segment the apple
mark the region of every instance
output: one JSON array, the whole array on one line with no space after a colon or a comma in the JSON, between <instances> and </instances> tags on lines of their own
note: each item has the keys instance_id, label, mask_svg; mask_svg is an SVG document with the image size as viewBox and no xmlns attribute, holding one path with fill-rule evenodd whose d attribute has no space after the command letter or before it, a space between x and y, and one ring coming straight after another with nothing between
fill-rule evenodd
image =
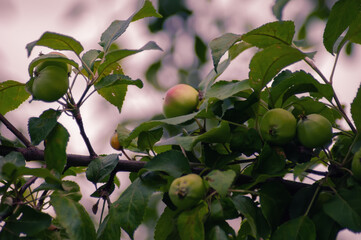
<instances>
[{"instance_id":1,"label":"apple","mask_svg":"<svg viewBox=\"0 0 361 240\"><path fill-rule=\"evenodd\" d=\"M123 148L120 144L118 139L118 135L116 131L112 136L110 140L110 144L113 149L117 150L121 150Z\"/></svg>"},{"instance_id":2,"label":"apple","mask_svg":"<svg viewBox=\"0 0 361 240\"><path fill-rule=\"evenodd\" d=\"M172 202L177 208L182 210L191 208L198 204L198 202L206 196L206 187L204 183L202 178L198 175L193 173L177 178L171 183L169 191L169 196Z\"/></svg>"},{"instance_id":3,"label":"apple","mask_svg":"<svg viewBox=\"0 0 361 240\"><path fill-rule=\"evenodd\" d=\"M330 142L333 136L332 131L332 126L328 119L319 114L311 114L306 116L301 117L297 125L297 137L301 144L306 147L310 148L321 147L327 143Z\"/></svg>"},{"instance_id":4,"label":"apple","mask_svg":"<svg viewBox=\"0 0 361 240\"><path fill-rule=\"evenodd\" d=\"M67 92L69 85L68 73L62 68L55 66L47 66L39 72L39 74L34 80L32 87L32 93L35 100L40 100L47 102L52 102L56 101L60 98Z\"/></svg>"},{"instance_id":5,"label":"apple","mask_svg":"<svg viewBox=\"0 0 361 240\"><path fill-rule=\"evenodd\" d=\"M196 110L199 100L199 92L191 86L186 84L178 84L169 89L166 93L163 106L163 110L164 114L167 118L171 118L191 113Z\"/></svg>"},{"instance_id":6,"label":"apple","mask_svg":"<svg viewBox=\"0 0 361 240\"><path fill-rule=\"evenodd\" d=\"M72 68L73 67L69 64L63 63L65 62L54 61L50 59L47 60L42 62L37 65L35 69L35 75L38 75L42 69L43 70L45 67L50 66L56 66L64 69L64 71L68 71L66 72L70 75ZM45 54L48 55L55 55L60 56L66 58L67 58L67 56L59 52L54 52L56 51Z\"/></svg>"},{"instance_id":7,"label":"apple","mask_svg":"<svg viewBox=\"0 0 361 240\"><path fill-rule=\"evenodd\" d=\"M361 181L361 147L355 154L352 161L351 168L353 175L357 180Z\"/></svg>"},{"instance_id":8,"label":"apple","mask_svg":"<svg viewBox=\"0 0 361 240\"><path fill-rule=\"evenodd\" d=\"M296 127L297 123L296 119L291 112L281 108L276 108L266 112L261 120L260 125L260 132L263 139L268 142L278 145L282 145L288 142L294 138L296 133Z\"/></svg>"}]
</instances>

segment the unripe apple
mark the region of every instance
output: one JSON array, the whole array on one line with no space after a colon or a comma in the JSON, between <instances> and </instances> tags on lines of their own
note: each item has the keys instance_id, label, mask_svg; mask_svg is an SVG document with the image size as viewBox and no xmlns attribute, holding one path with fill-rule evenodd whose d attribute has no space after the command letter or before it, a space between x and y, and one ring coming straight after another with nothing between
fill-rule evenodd
<instances>
[{"instance_id":1,"label":"unripe apple","mask_svg":"<svg viewBox=\"0 0 361 240\"><path fill-rule=\"evenodd\" d=\"M163 108L164 115L168 118L170 118L188 114L193 112L197 107L199 100L199 92L191 86L186 84L178 84L169 89L166 94L164 101Z\"/></svg>"},{"instance_id":2,"label":"unripe apple","mask_svg":"<svg viewBox=\"0 0 361 240\"><path fill-rule=\"evenodd\" d=\"M121 150L123 148L120 144L118 139L118 135L116 131L112 136L110 140L110 144L113 149L117 150Z\"/></svg>"},{"instance_id":3,"label":"unripe apple","mask_svg":"<svg viewBox=\"0 0 361 240\"><path fill-rule=\"evenodd\" d=\"M301 144L306 147L310 148L321 147L327 143L330 142L333 136L332 131L332 126L328 119L319 114L312 114L305 116L300 119L297 125L297 136Z\"/></svg>"},{"instance_id":4,"label":"unripe apple","mask_svg":"<svg viewBox=\"0 0 361 240\"><path fill-rule=\"evenodd\" d=\"M35 70L35 74L38 75L40 72L42 70L48 66L56 66L61 68L69 74L71 73L72 67L70 64L67 64L63 62L54 61L50 60L46 60L46 61L40 63L36 66ZM62 57L67 58L67 56L59 52L54 52L56 51L45 54L48 55L57 55Z\"/></svg>"},{"instance_id":5,"label":"unripe apple","mask_svg":"<svg viewBox=\"0 0 361 240\"><path fill-rule=\"evenodd\" d=\"M206 196L207 189L202 179L199 175L191 173L187 175L177 178L171 183L169 191L169 196L173 204L178 208L183 210L188 209L193 207L202 199Z\"/></svg>"},{"instance_id":6,"label":"unripe apple","mask_svg":"<svg viewBox=\"0 0 361 240\"><path fill-rule=\"evenodd\" d=\"M295 137L296 131L296 126L297 122L293 114L286 110L281 108L275 108L265 113L260 123L260 132L263 139L268 142L278 145L282 145L289 142Z\"/></svg>"},{"instance_id":7,"label":"unripe apple","mask_svg":"<svg viewBox=\"0 0 361 240\"><path fill-rule=\"evenodd\" d=\"M351 168L353 175L357 180L361 181L361 147L355 154L353 158Z\"/></svg>"},{"instance_id":8,"label":"unripe apple","mask_svg":"<svg viewBox=\"0 0 361 240\"><path fill-rule=\"evenodd\" d=\"M34 99L41 100L47 102L51 102L56 101L64 95L67 91L69 85L69 81L67 72L62 68L55 66L47 66L39 72L39 74L34 80L32 87L32 92Z\"/></svg>"}]
</instances>

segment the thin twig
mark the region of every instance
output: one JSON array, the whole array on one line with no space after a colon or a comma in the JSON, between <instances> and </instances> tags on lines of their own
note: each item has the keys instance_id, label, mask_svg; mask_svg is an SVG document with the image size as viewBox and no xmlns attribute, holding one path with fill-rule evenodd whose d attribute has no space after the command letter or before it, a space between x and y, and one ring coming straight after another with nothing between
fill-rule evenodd
<instances>
[{"instance_id":1,"label":"thin twig","mask_svg":"<svg viewBox=\"0 0 361 240\"><path fill-rule=\"evenodd\" d=\"M340 112L343 117L351 129L356 135L357 131L353 124L346 114L335 92L334 93L333 97ZM310 58L306 57L304 60L321 78L325 83L332 86L331 82L327 80L327 79L317 67Z\"/></svg>"},{"instance_id":2,"label":"thin twig","mask_svg":"<svg viewBox=\"0 0 361 240\"><path fill-rule=\"evenodd\" d=\"M25 192L27 188L31 186L37 179L39 177L34 176L32 177L23 185L19 191L20 196L21 195Z\"/></svg>"},{"instance_id":3,"label":"thin twig","mask_svg":"<svg viewBox=\"0 0 361 240\"><path fill-rule=\"evenodd\" d=\"M97 155L94 150L86 133L85 132L85 131L82 119L79 108L76 107L72 112L72 113L79 128L80 132L81 135L84 141L89 152L90 156L94 158L98 156Z\"/></svg>"},{"instance_id":4,"label":"thin twig","mask_svg":"<svg viewBox=\"0 0 361 240\"><path fill-rule=\"evenodd\" d=\"M29 148L29 147L33 147L33 146L29 140L14 126L1 114L0 115L0 121L3 122L6 127L22 142L25 146Z\"/></svg>"}]
</instances>

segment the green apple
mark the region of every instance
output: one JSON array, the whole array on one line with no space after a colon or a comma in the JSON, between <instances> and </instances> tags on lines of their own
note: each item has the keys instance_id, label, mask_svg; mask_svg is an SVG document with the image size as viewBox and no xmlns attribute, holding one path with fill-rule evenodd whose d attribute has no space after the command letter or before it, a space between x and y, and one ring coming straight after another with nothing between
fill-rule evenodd
<instances>
[{"instance_id":1,"label":"green apple","mask_svg":"<svg viewBox=\"0 0 361 240\"><path fill-rule=\"evenodd\" d=\"M49 59L47 60L42 62L37 65L35 69L35 73L37 76L40 72L42 70L48 66L56 66L62 68L69 74L71 73L72 67L70 64L67 64L63 62L55 61ZM66 58L67 58L66 55L63 54L59 52L51 52L45 55L55 55L60 56Z\"/></svg>"},{"instance_id":2,"label":"green apple","mask_svg":"<svg viewBox=\"0 0 361 240\"><path fill-rule=\"evenodd\" d=\"M263 139L268 142L278 145L282 145L288 142L294 138L296 133L296 127L297 123L296 119L291 112L284 109L279 108L275 108L266 112L263 117L260 123L260 132Z\"/></svg>"},{"instance_id":3,"label":"green apple","mask_svg":"<svg viewBox=\"0 0 361 240\"><path fill-rule=\"evenodd\" d=\"M177 208L182 210L191 208L196 205L202 199L206 196L206 187L204 183L202 178L198 175L193 173L175 179L171 184L169 191L169 196L172 202Z\"/></svg>"},{"instance_id":4,"label":"green apple","mask_svg":"<svg viewBox=\"0 0 361 240\"><path fill-rule=\"evenodd\" d=\"M300 119L297 125L297 137L301 144L306 147L310 148L321 147L326 144L330 142L333 136L332 131L332 126L328 119L319 114L312 114L305 116Z\"/></svg>"},{"instance_id":5,"label":"green apple","mask_svg":"<svg viewBox=\"0 0 361 240\"><path fill-rule=\"evenodd\" d=\"M69 81L67 72L62 68L55 66L47 66L39 72L39 74L34 80L32 87L32 92L34 99L49 102L57 101L60 98L66 93L69 86Z\"/></svg>"},{"instance_id":6,"label":"green apple","mask_svg":"<svg viewBox=\"0 0 361 240\"><path fill-rule=\"evenodd\" d=\"M164 115L168 118L175 117L191 113L196 110L199 100L199 92L191 86L186 84L179 84L174 86L167 91L164 101L163 108Z\"/></svg>"},{"instance_id":7,"label":"green apple","mask_svg":"<svg viewBox=\"0 0 361 240\"><path fill-rule=\"evenodd\" d=\"M353 175L357 180L361 181L361 147L355 154L352 161L351 168Z\"/></svg>"}]
</instances>

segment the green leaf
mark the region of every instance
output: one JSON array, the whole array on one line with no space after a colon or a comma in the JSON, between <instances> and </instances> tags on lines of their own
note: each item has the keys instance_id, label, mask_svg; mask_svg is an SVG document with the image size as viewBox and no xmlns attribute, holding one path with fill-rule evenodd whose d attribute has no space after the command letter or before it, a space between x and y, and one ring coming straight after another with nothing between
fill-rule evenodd
<instances>
[{"instance_id":1,"label":"green leaf","mask_svg":"<svg viewBox=\"0 0 361 240\"><path fill-rule=\"evenodd\" d=\"M29 76L33 76L34 70L36 66L43 62L49 61L50 60L53 62L61 62L72 65L73 66L77 68L78 68L78 63L72 60L57 54L44 54L32 60L28 67L29 75Z\"/></svg>"},{"instance_id":2,"label":"green leaf","mask_svg":"<svg viewBox=\"0 0 361 240\"><path fill-rule=\"evenodd\" d=\"M243 219L241 223L240 229L239 229L237 237L237 240L254 240L254 238L252 236L252 230L250 225L247 219Z\"/></svg>"},{"instance_id":3,"label":"green leaf","mask_svg":"<svg viewBox=\"0 0 361 240\"><path fill-rule=\"evenodd\" d=\"M211 51L213 62L215 72L219 72L217 68L221 58L236 42L241 41L241 36L237 34L230 33L226 33L226 34L212 40L209 44Z\"/></svg>"},{"instance_id":4,"label":"green leaf","mask_svg":"<svg viewBox=\"0 0 361 240\"><path fill-rule=\"evenodd\" d=\"M273 45L261 51L256 53L253 57L250 64L249 81L251 87L257 91L259 91L269 83L275 75L279 72L285 67L303 59L306 55L295 48L285 45Z\"/></svg>"},{"instance_id":5,"label":"green leaf","mask_svg":"<svg viewBox=\"0 0 361 240\"><path fill-rule=\"evenodd\" d=\"M357 92L356 96L351 104L351 112L354 123L358 131L361 131L361 85L360 85Z\"/></svg>"},{"instance_id":6,"label":"green leaf","mask_svg":"<svg viewBox=\"0 0 361 240\"><path fill-rule=\"evenodd\" d=\"M53 109L49 109L45 111L37 118L35 117L31 117L28 122L28 130L31 140L32 144L36 146L37 145L46 138L56 125L57 124L57 120L59 117L61 113L61 111L57 111Z\"/></svg>"},{"instance_id":7,"label":"green leaf","mask_svg":"<svg viewBox=\"0 0 361 240\"><path fill-rule=\"evenodd\" d=\"M208 205L204 202L201 203L201 204L192 209L185 211L182 212L178 217L177 222L177 226L180 237L181 240L203 240L205 239L204 224L204 219L205 217L208 213Z\"/></svg>"},{"instance_id":8,"label":"green leaf","mask_svg":"<svg viewBox=\"0 0 361 240\"><path fill-rule=\"evenodd\" d=\"M81 204L56 192L51 195L50 201L55 211L56 215L56 219L65 229L70 239L78 240L79 239L96 239L95 227L90 217L84 208Z\"/></svg>"},{"instance_id":9,"label":"green leaf","mask_svg":"<svg viewBox=\"0 0 361 240\"><path fill-rule=\"evenodd\" d=\"M197 35L195 35L195 43L194 47L196 55L198 58L201 64L205 63L207 60L207 50L208 50L207 46L201 38Z\"/></svg>"},{"instance_id":10,"label":"green leaf","mask_svg":"<svg viewBox=\"0 0 361 240\"><path fill-rule=\"evenodd\" d=\"M252 47L254 46L250 44L245 42L238 42L229 48L228 52L230 60L234 60L239 54Z\"/></svg>"},{"instance_id":11,"label":"green leaf","mask_svg":"<svg viewBox=\"0 0 361 240\"><path fill-rule=\"evenodd\" d=\"M248 197L243 196L239 195L237 195L232 198L233 203L236 208L247 220L250 226L252 232L252 236L258 239L262 238L267 239L268 236L270 232L269 226L266 220L262 214L261 209L257 207L255 203Z\"/></svg>"},{"instance_id":12,"label":"green leaf","mask_svg":"<svg viewBox=\"0 0 361 240\"><path fill-rule=\"evenodd\" d=\"M105 53L108 51L112 43L120 37L126 30L131 22L134 21L147 17L162 17L161 15L157 13L152 4L149 0L146 0L141 8L132 15L126 20L117 20L113 21L109 27L103 32L101 36L101 40L98 44L103 47Z\"/></svg>"},{"instance_id":13,"label":"green leaf","mask_svg":"<svg viewBox=\"0 0 361 240\"><path fill-rule=\"evenodd\" d=\"M157 240L167 240L169 235L173 232L174 228L176 225L176 219L175 217L177 213L176 211L172 211L169 207L166 207L160 217L157 223L155 228L154 239Z\"/></svg>"},{"instance_id":14,"label":"green leaf","mask_svg":"<svg viewBox=\"0 0 361 240\"><path fill-rule=\"evenodd\" d=\"M290 0L276 0L275 3L272 8L272 11L274 15L278 20L282 20L282 14L283 10L286 5Z\"/></svg>"},{"instance_id":15,"label":"green leaf","mask_svg":"<svg viewBox=\"0 0 361 240\"><path fill-rule=\"evenodd\" d=\"M322 240L337 239L338 232L342 229L338 224L323 211L318 212L312 216L312 221L313 221L316 228L317 238L317 240Z\"/></svg>"},{"instance_id":16,"label":"green leaf","mask_svg":"<svg viewBox=\"0 0 361 240\"><path fill-rule=\"evenodd\" d=\"M61 191L57 191L57 193L59 196L63 196L76 202L79 202L82 197L82 194L81 194L79 185L75 182L74 181L64 180L66 181L62 181L61 186L62 187Z\"/></svg>"},{"instance_id":17,"label":"green leaf","mask_svg":"<svg viewBox=\"0 0 361 240\"><path fill-rule=\"evenodd\" d=\"M349 29L345 37L345 40L349 40L349 41L354 43L361 44L361 13L360 11L357 17L351 24L349 27ZM350 51L352 46L353 45L349 44L349 49L346 48L346 51Z\"/></svg>"},{"instance_id":18,"label":"green leaf","mask_svg":"<svg viewBox=\"0 0 361 240\"><path fill-rule=\"evenodd\" d=\"M97 235L97 239L100 240L108 240L121 239L121 232L120 225L118 221L117 217L119 218L121 216L118 216L114 209L114 207L112 204L109 208L109 212L105 219L102 222L98 229Z\"/></svg>"},{"instance_id":19,"label":"green leaf","mask_svg":"<svg viewBox=\"0 0 361 240\"><path fill-rule=\"evenodd\" d=\"M118 140L120 144L120 146L127 147L129 147L129 142L127 140L131 131L125 127L121 124L121 123L117 125L117 127L116 131L118 135ZM135 143L134 145L136 145Z\"/></svg>"},{"instance_id":20,"label":"green leaf","mask_svg":"<svg viewBox=\"0 0 361 240\"><path fill-rule=\"evenodd\" d=\"M112 215L108 218L108 225L104 229L105 232L109 228L113 228L117 229L121 227L123 229L127 232L132 240L135 229L139 226L143 219L148 201L150 197L153 193L153 189L146 185L138 178L122 193L118 200L113 203L113 211Z\"/></svg>"},{"instance_id":21,"label":"green leaf","mask_svg":"<svg viewBox=\"0 0 361 240\"><path fill-rule=\"evenodd\" d=\"M178 145L182 146L185 150L190 151L192 151L193 147L198 143L200 142L211 143L224 143L229 142L230 138L230 127L228 123L224 121L220 121L222 122L217 126L213 128L205 133L197 136L176 136L172 138L167 139L159 143L157 143L157 146L166 145Z\"/></svg>"},{"instance_id":22,"label":"green leaf","mask_svg":"<svg viewBox=\"0 0 361 240\"><path fill-rule=\"evenodd\" d=\"M302 216L295 219L293 219L281 225L272 236L271 240L305 240L303 239L312 240L316 240L316 232L315 227L312 221L306 216Z\"/></svg>"},{"instance_id":23,"label":"green leaf","mask_svg":"<svg viewBox=\"0 0 361 240\"><path fill-rule=\"evenodd\" d=\"M305 93L307 92L313 95L319 94L321 97L325 97L328 101L332 100L334 94L332 86L328 84L322 84L317 81L312 75L305 72L301 70L297 72L292 73L287 70L278 75L275 79L270 90L270 103L274 104L282 97L281 101L281 105L286 102L287 99L296 94Z\"/></svg>"},{"instance_id":24,"label":"green leaf","mask_svg":"<svg viewBox=\"0 0 361 240\"><path fill-rule=\"evenodd\" d=\"M61 183L59 179L48 169L42 168L29 168L24 166L17 168L17 176L24 176L29 175L38 177L43 178L46 182L54 184L59 184Z\"/></svg>"},{"instance_id":25,"label":"green leaf","mask_svg":"<svg viewBox=\"0 0 361 240\"><path fill-rule=\"evenodd\" d=\"M127 76L122 74L110 74L112 75L108 75L103 78L94 85L95 89L98 90L102 89L102 88L114 86L121 84L128 85L134 85L138 87L138 88L142 88L143 86L143 82L139 79L134 80Z\"/></svg>"},{"instance_id":26,"label":"green leaf","mask_svg":"<svg viewBox=\"0 0 361 240\"><path fill-rule=\"evenodd\" d=\"M227 240L229 239L226 233L220 226L217 225L215 226L210 230L208 234L208 238L206 239L213 240Z\"/></svg>"},{"instance_id":27,"label":"green leaf","mask_svg":"<svg viewBox=\"0 0 361 240\"><path fill-rule=\"evenodd\" d=\"M212 69L208 74L202 81L199 85L199 89L203 91L206 94L208 90L213 84L216 79L226 70L229 65L231 61L231 60L229 57L228 59L222 62L218 65L217 66L217 71L214 70L216 69Z\"/></svg>"},{"instance_id":28,"label":"green leaf","mask_svg":"<svg viewBox=\"0 0 361 240\"><path fill-rule=\"evenodd\" d=\"M0 82L0 114L4 115L8 112L13 110L19 107L25 100L29 98L30 94L26 91L25 84L15 81L11 80L7 80L9 81Z\"/></svg>"},{"instance_id":29,"label":"green leaf","mask_svg":"<svg viewBox=\"0 0 361 240\"><path fill-rule=\"evenodd\" d=\"M88 166L87 170L86 171L86 176L88 180L95 184L99 182L100 182L104 181L114 169L116 166L118 162L118 155L116 154L111 154L104 157L102 156L92 160Z\"/></svg>"},{"instance_id":30,"label":"green leaf","mask_svg":"<svg viewBox=\"0 0 361 240\"><path fill-rule=\"evenodd\" d=\"M228 190L231 186L236 176L236 173L232 170L222 171L218 170L214 170L207 174L205 178L205 179L211 187L217 191L220 195L222 197L226 196L228 192Z\"/></svg>"},{"instance_id":31,"label":"green leaf","mask_svg":"<svg viewBox=\"0 0 361 240\"><path fill-rule=\"evenodd\" d=\"M212 85L210 89L206 92L205 98L218 98L216 99L222 100L226 99L238 93L239 92L244 91L250 89L249 82L248 80L238 81L239 80L234 80L230 82L228 81L219 81Z\"/></svg>"},{"instance_id":32,"label":"green leaf","mask_svg":"<svg viewBox=\"0 0 361 240\"><path fill-rule=\"evenodd\" d=\"M90 74L89 70L92 70L95 62L99 57L99 56L102 52L99 50L95 49L91 49L83 54L82 58L83 68Z\"/></svg>"},{"instance_id":33,"label":"green leaf","mask_svg":"<svg viewBox=\"0 0 361 240\"><path fill-rule=\"evenodd\" d=\"M273 148L269 145L265 144L259 157L256 162L254 167L253 172L257 174L276 174L280 172L285 168L285 163L286 165L285 159L282 155L278 154L277 150Z\"/></svg>"},{"instance_id":34,"label":"green leaf","mask_svg":"<svg viewBox=\"0 0 361 240\"><path fill-rule=\"evenodd\" d=\"M287 190L284 185L279 182L269 182L261 185L260 193L260 197L261 209L263 214L270 225L274 230L279 225L287 214L287 210L291 200L290 194Z\"/></svg>"},{"instance_id":35,"label":"green leaf","mask_svg":"<svg viewBox=\"0 0 361 240\"><path fill-rule=\"evenodd\" d=\"M154 144L160 140L163 135L163 128L159 128L154 130L141 132L138 137L137 145L140 150L149 150L153 149Z\"/></svg>"},{"instance_id":36,"label":"green leaf","mask_svg":"<svg viewBox=\"0 0 361 240\"><path fill-rule=\"evenodd\" d=\"M323 41L324 45L328 52L332 54L337 50L334 46L337 41L341 35L350 25L357 17L360 11L361 5L359 0L340 0L334 4L331 10L323 35Z\"/></svg>"},{"instance_id":37,"label":"green leaf","mask_svg":"<svg viewBox=\"0 0 361 240\"><path fill-rule=\"evenodd\" d=\"M188 121L194 118L198 113L197 112L173 118L169 118L161 120L154 120L142 123L134 129L131 132L125 140L124 138L124 147L128 147L129 145L133 140L134 139L138 137L141 132L148 131L159 126L166 124L173 125L177 125Z\"/></svg>"},{"instance_id":38,"label":"green leaf","mask_svg":"<svg viewBox=\"0 0 361 240\"><path fill-rule=\"evenodd\" d=\"M352 231L357 232L361 232L361 206L359 203L359 199L361 199L361 187L356 187L352 189L340 189L338 193L334 199L324 204L323 209L329 216L343 227L347 228Z\"/></svg>"},{"instance_id":39,"label":"green leaf","mask_svg":"<svg viewBox=\"0 0 361 240\"><path fill-rule=\"evenodd\" d=\"M149 17L153 17L162 18L162 14L161 16L156 10L152 4L152 2L148 0L146 0L144 3L143 7L134 15L131 21L133 22L143 18Z\"/></svg>"},{"instance_id":40,"label":"green leaf","mask_svg":"<svg viewBox=\"0 0 361 240\"><path fill-rule=\"evenodd\" d=\"M26 205L20 205L18 211L7 220L5 226L1 229L14 235L26 234L29 237L47 229L51 223L51 216L45 213L36 210Z\"/></svg>"},{"instance_id":41,"label":"green leaf","mask_svg":"<svg viewBox=\"0 0 361 240\"><path fill-rule=\"evenodd\" d=\"M114 85L109 87L105 87L98 90L97 91L99 95L100 95L110 103L116 107L118 108L119 113L121 112L123 103L125 99L125 97L127 90L128 85L124 84L117 84L119 85Z\"/></svg>"},{"instance_id":42,"label":"green leaf","mask_svg":"<svg viewBox=\"0 0 361 240\"><path fill-rule=\"evenodd\" d=\"M126 20L117 20L113 21L109 27L102 33L99 45L103 47L104 52L107 52L109 49L112 43L117 39L125 32L129 25L133 17L133 15Z\"/></svg>"},{"instance_id":43,"label":"green leaf","mask_svg":"<svg viewBox=\"0 0 361 240\"><path fill-rule=\"evenodd\" d=\"M25 159L21 153L17 152L10 152L10 153L5 156L6 157L0 156L0 179L4 179L11 180L15 178L16 178L16 172L18 167L21 167L25 166Z\"/></svg>"},{"instance_id":44,"label":"green leaf","mask_svg":"<svg viewBox=\"0 0 361 240\"><path fill-rule=\"evenodd\" d=\"M149 170L152 171L160 171L165 172L171 176L175 178L177 178L184 174L191 173L191 169L190 168L188 159L179 151L173 150L169 150L171 151L164 152L157 155L152 159L148 162L145 164L144 168Z\"/></svg>"},{"instance_id":45,"label":"green leaf","mask_svg":"<svg viewBox=\"0 0 361 240\"><path fill-rule=\"evenodd\" d=\"M272 45L286 45L291 46L293 37L295 32L295 27L293 21L279 21L275 22L268 23L243 35L242 36L242 40L259 48L266 48Z\"/></svg>"},{"instance_id":46,"label":"green leaf","mask_svg":"<svg viewBox=\"0 0 361 240\"><path fill-rule=\"evenodd\" d=\"M45 32L39 39L30 43L26 45L26 48L28 52L29 57L32 51L35 46L43 46L48 47L55 50L69 50L74 52L78 55L83 51L83 47L78 41L73 38L69 36L64 35L52 32Z\"/></svg>"},{"instance_id":47,"label":"green leaf","mask_svg":"<svg viewBox=\"0 0 361 240\"><path fill-rule=\"evenodd\" d=\"M135 50L122 49L118 50L114 50L110 52L105 55L105 61L99 66L98 70L99 76L103 73L105 69L114 63L124 58L135 54L146 50L162 50L155 42L151 41L149 41L149 42L139 49Z\"/></svg>"},{"instance_id":48,"label":"green leaf","mask_svg":"<svg viewBox=\"0 0 361 240\"><path fill-rule=\"evenodd\" d=\"M145 76L148 82L154 87L159 90L164 90L160 84L159 85L158 78L158 73L161 68L162 64L162 61L158 60L158 61L152 63L148 68L145 73Z\"/></svg>"},{"instance_id":49,"label":"green leaf","mask_svg":"<svg viewBox=\"0 0 361 240\"><path fill-rule=\"evenodd\" d=\"M260 152L262 148L263 144L260 136L258 131L256 129L252 128L247 129L242 126L243 127L238 127L232 130L230 145L231 150L236 152L240 152L246 155L246 156L250 156L254 154L256 152Z\"/></svg>"},{"instance_id":50,"label":"green leaf","mask_svg":"<svg viewBox=\"0 0 361 240\"><path fill-rule=\"evenodd\" d=\"M50 132L45 141L46 141L44 153L45 162L48 169L55 169L58 173L62 173L63 170L65 166L67 160L66 149L69 138L69 134L65 128L59 123L56 124L56 125L51 132Z\"/></svg>"}]
</instances>

